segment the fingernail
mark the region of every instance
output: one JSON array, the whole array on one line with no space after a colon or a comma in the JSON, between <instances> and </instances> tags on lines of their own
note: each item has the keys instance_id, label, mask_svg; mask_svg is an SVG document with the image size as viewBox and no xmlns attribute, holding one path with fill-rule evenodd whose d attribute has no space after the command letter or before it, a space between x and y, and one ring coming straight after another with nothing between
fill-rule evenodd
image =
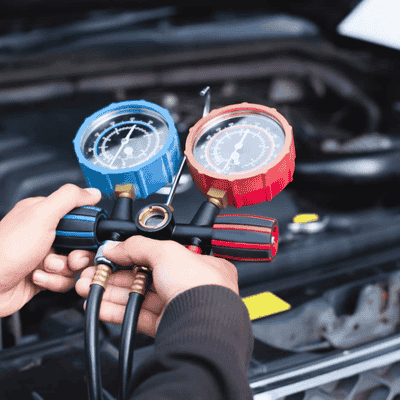
<instances>
[{"instance_id":1,"label":"fingernail","mask_svg":"<svg viewBox=\"0 0 400 400\"><path fill-rule=\"evenodd\" d=\"M33 275L33 279L36 284L42 284L47 283L48 279L48 276L44 273L40 271L36 271Z\"/></svg>"},{"instance_id":2,"label":"fingernail","mask_svg":"<svg viewBox=\"0 0 400 400\"><path fill-rule=\"evenodd\" d=\"M109 241L105 243L104 249L105 249L109 250L115 247L119 244L119 242L113 241Z\"/></svg>"},{"instance_id":3,"label":"fingernail","mask_svg":"<svg viewBox=\"0 0 400 400\"><path fill-rule=\"evenodd\" d=\"M85 309L87 301L87 299L83 304L83 309Z\"/></svg>"},{"instance_id":4,"label":"fingernail","mask_svg":"<svg viewBox=\"0 0 400 400\"><path fill-rule=\"evenodd\" d=\"M102 194L101 193L99 189L95 188L85 188L84 190L88 191L90 194L98 196Z\"/></svg>"}]
</instances>

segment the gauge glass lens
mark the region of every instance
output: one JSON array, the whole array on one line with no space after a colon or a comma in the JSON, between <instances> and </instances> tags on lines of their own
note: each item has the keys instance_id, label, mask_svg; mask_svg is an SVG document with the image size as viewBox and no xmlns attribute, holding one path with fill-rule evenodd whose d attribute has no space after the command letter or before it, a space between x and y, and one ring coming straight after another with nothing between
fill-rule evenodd
<instances>
[{"instance_id":1,"label":"gauge glass lens","mask_svg":"<svg viewBox=\"0 0 400 400\"><path fill-rule=\"evenodd\" d=\"M162 149L166 142L168 135L168 124L164 118L155 111L145 108L130 108L109 112L95 120L86 130L83 135L81 149L85 158L93 164L112 170L132 168L144 163L156 155Z\"/></svg>"},{"instance_id":2,"label":"gauge glass lens","mask_svg":"<svg viewBox=\"0 0 400 400\"><path fill-rule=\"evenodd\" d=\"M209 171L225 175L231 175L249 173L269 164L277 157L283 148L285 140L285 133L280 124L272 117L261 111L244 110L228 112L212 120L200 129L192 152L197 162Z\"/></svg>"}]
</instances>

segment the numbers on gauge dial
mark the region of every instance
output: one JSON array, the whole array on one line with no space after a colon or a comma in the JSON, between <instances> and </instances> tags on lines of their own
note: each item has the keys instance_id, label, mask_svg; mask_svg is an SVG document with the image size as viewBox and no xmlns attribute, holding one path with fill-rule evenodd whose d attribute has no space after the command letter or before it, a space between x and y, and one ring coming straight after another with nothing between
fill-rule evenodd
<instances>
[{"instance_id":1,"label":"numbers on gauge dial","mask_svg":"<svg viewBox=\"0 0 400 400\"><path fill-rule=\"evenodd\" d=\"M116 115L110 115L107 121L97 125L87 136L84 148L84 154L86 158L94 164L111 170L131 168L144 163L157 154L162 148L167 140L168 132L168 126L161 116L159 116L147 109L146 114L136 113L133 117L132 113L126 112L121 112Z\"/></svg>"},{"instance_id":2,"label":"numbers on gauge dial","mask_svg":"<svg viewBox=\"0 0 400 400\"><path fill-rule=\"evenodd\" d=\"M285 138L283 130L278 123L268 117L250 116L229 119L219 123L203 132L200 140L198 140L193 152L195 159L204 167L210 171L225 175L240 174L247 173L258 169L273 161L279 154L283 147Z\"/></svg>"}]
</instances>

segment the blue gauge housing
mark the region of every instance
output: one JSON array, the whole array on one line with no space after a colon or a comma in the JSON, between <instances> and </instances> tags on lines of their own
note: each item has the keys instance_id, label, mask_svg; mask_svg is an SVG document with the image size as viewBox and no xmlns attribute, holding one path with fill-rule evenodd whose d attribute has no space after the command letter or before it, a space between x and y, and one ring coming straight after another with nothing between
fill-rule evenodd
<instances>
[{"instance_id":1,"label":"blue gauge housing","mask_svg":"<svg viewBox=\"0 0 400 400\"><path fill-rule=\"evenodd\" d=\"M182 156L178 134L173 121L168 111L157 105L143 100L138 101L130 101L113 103L88 117L79 129L73 141L75 152L86 180L89 186L97 188L104 194L110 197L114 191L115 185L120 184L133 183L136 198L145 198L172 182L174 175L178 172L180 164L182 160ZM146 115L146 110L160 114L168 125L168 134L165 142L161 150L157 152L154 156L142 163L129 168L109 169L93 163L84 155L83 148L84 143L96 121L108 114L118 115L119 111L121 115L128 110L135 109L135 113L141 113ZM154 131L153 127L150 125L146 127ZM98 153L96 148L93 153ZM109 127L109 131L115 127Z\"/></svg>"}]
</instances>

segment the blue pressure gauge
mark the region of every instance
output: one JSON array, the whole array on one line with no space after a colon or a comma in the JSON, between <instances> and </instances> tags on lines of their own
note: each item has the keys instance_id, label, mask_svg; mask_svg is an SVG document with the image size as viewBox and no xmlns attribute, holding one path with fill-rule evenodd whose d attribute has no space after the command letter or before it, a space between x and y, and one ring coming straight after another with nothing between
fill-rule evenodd
<instances>
[{"instance_id":1,"label":"blue pressure gauge","mask_svg":"<svg viewBox=\"0 0 400 400\"><path fill-rule=\"evenodd\" d=\"M142 100L114 103L100 110L87 118L78 131L73 143L77 157L89 186L97 188L109 197L114 190L116 184L132 183L135 188L136 198L145 198L170 183L177 172L182 159L178 134L171 117L167 110L147 101Z\"/></svg>"}]
</instances>

